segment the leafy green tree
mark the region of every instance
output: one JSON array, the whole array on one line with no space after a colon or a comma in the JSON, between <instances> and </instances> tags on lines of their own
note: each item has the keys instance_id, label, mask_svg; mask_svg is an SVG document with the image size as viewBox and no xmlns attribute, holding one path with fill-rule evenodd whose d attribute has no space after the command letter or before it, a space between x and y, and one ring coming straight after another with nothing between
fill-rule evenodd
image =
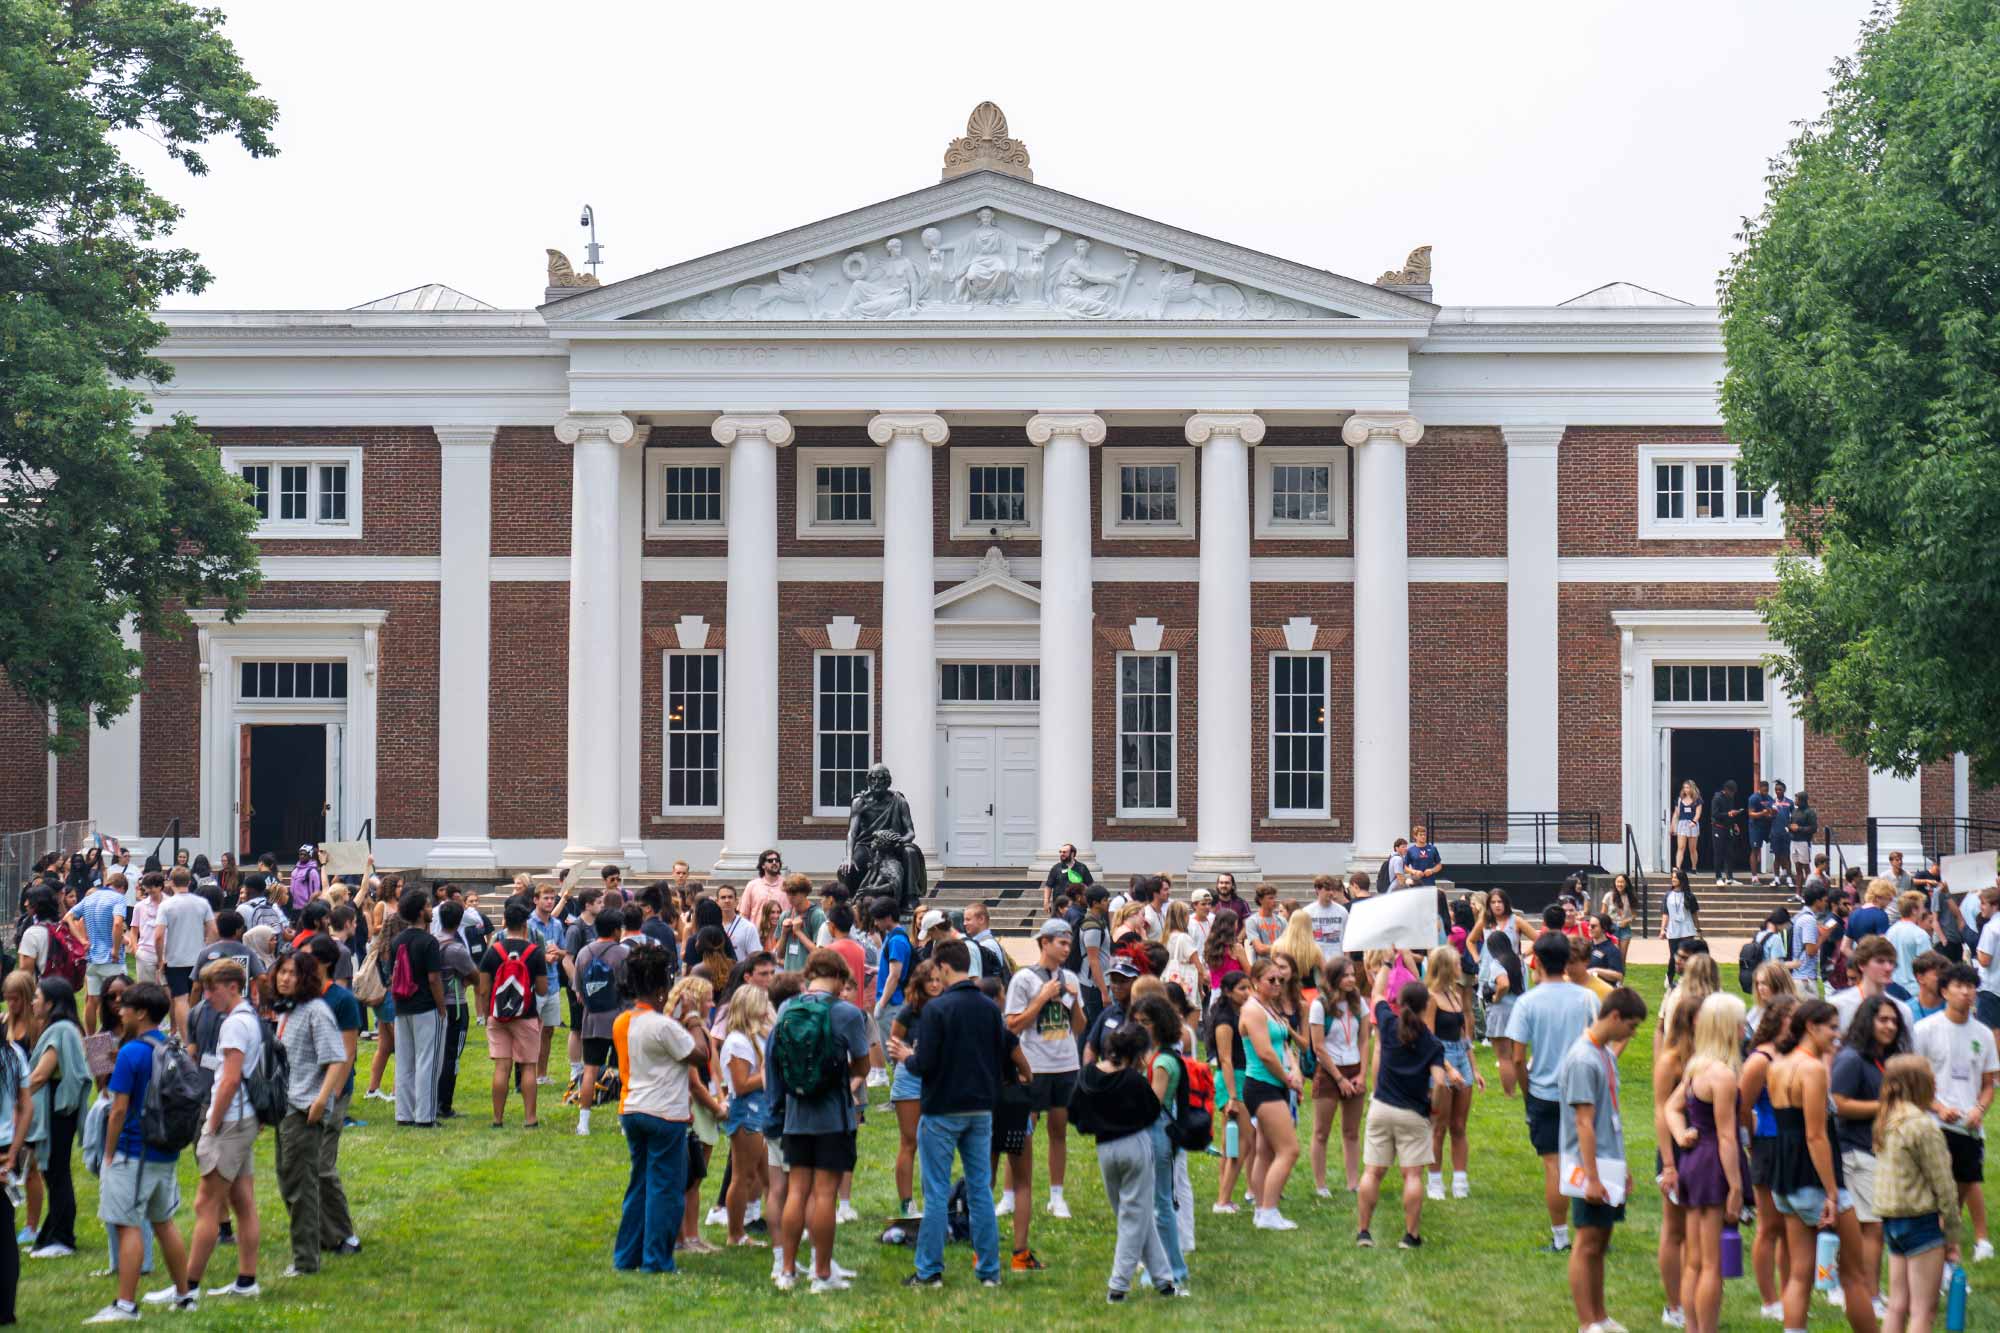
<instances>
[{"instance_id":1,"label":"leafy green tree","mask_svg":"<svg viewBox=\"0 0 2000 1333\"><path fill-rule=\"evenodd\" d=\"M233 136L255 157L276 152L267 135L277 115L221 32L221 13L167 0L0 0L0 675L74 734L92 714L101 726L127 709L137 687L138 655L122 646L119 625L129 616L144 630L174 632L181 605L212 600L238 610L257 578L252 513L205 437L185 415L153 423L140 386L169 380L172 369L150 353L168 332L151 314L165 296L202 290L211 277L191 251L161 245L182 214L123 158L113 135L144 134L193 174L206 171L200 148L217 136Z\"/></svg>"},{"instance_id":2,"label":"leafy green tree","mask_svg":"<svg viewBox=\"0 0 2000 1333\"><path fill-rule=\"evenodd\" d=\"M1746 223L1740 252L1725 273L1722 313L1727 362L1721 407L1751 485L1776 487L1804 556L1782 561L1778 592L1764 607L1780 652L1775 669L1799 697L1804 719L1874 765L1902 772L1964 750L1983 783L2000 783L2000 8L1990 0L1910 0L1879 6L1863 27L1857 55L1836 65L1828 105L1773 162L1762 215Z\"/></svg>"}]
</instances>

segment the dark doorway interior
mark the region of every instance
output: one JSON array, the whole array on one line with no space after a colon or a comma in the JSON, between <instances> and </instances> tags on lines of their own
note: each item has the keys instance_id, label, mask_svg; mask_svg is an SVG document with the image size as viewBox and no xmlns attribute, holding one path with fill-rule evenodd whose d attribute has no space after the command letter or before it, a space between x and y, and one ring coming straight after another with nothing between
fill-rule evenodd
<instances>
[{"instance_id":1,"label":"dark doorway interior","mask_svg":"<svg viewBox=\"0 0 2000 1333\"><path fill-rule=\"evenodd\" d=\"M1693 779L1701 795L1703 817L1696 869L1704 872L1715 873L1711 816L1712 797L1727 780L1734 779L1742 800L1754 789L1756 733L1750 729L1674 729L1671 738L1671 782L1676 793L1684 780ZM1749 869L1747 838L1739 836L1733 841L1731 857L1733 872Z\"/></svg>"},{"instance_id":2,"label":"dark doorway interior","mask_svg":"<svg viewBox=\"0 0 2000 1333\"><path fill-rule=\"evenodd\" d=\"M276 855L281 865L290 863L301 843L322 841L325 829L327 728L323 725L256 725L250 727L249 845L240 849L244 861L268 851Z\"/></svg>"}]
</instances>

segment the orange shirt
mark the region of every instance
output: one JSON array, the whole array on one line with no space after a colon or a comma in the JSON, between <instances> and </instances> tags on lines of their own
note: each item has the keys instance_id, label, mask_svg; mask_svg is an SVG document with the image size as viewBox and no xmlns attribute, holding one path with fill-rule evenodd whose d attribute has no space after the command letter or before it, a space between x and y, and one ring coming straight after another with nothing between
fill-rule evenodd
<instances>
[{"instance_id":1,"label":"orange shirt","mask_svg":"<svg viewBox=\"0 0 2000 1333\"><path fill-rule=\"evenodd\" d=\"M627 1045L629 1026L633 1014L641 1009L652 1013L651 1007L640 1000L633 1008L621 1012L614 1021L612 1039L620 1072L619 1113L623 1113L626 1096L629 1090L629 1084L622 1072L631 1069Z\"/></svg>"}]
</instances>

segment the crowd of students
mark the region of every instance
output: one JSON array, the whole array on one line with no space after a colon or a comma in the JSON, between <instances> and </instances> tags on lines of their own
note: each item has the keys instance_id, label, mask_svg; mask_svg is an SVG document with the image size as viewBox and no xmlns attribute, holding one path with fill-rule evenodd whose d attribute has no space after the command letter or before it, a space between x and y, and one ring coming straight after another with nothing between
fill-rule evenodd
<instances>
[{"instance_id":1,"label":"crowd of students","mask_svg":"<svg viewBox=\"0 0 2000 1333\"><path fill-rule=\"evenodd\" d=\"M1436 948L1347 953L1348 909L1380 888L1423 891L1442 862L1419 829L1382 876L1318 877L1300 904L1266 883L1243 895L1229 874L1179 900L1167 876L1141 876L1116 895L1068 856L1057 867L1031 961L1017 966L974 904L960 922L933 908L909 926L894 902L856 902L765 857L747 885L700 886L679 863L671 880L628 892L615 866L589 886L516 880L490 924L475 895L371 873L351 887L326 876L308 847L292 869L146 868L82 857L49 868L29 891L5 1001L11 1048L0 1064L0 1139L25 1183L33 1259L76 1252L72 1155L96 1173L118 1296L92 1322L135 1319L156 1254L172 1279L142 1299L175 1308L258 1295L255 1140L269 1126L294 1250L288 1278L360 1249L338 1174L362 1040L377 1042L361 1100L379 1097L412 1132L454 1118L458 1053L480 1026L492 1059L491 1126L505 1130L512 1097L534 1131L560 1026L580 1136L600 1106L616 1116L630 1160L613 1266L656 1273L723 1246L770 1246L775 1286L837 1293L853 1276L835 1261L835 1228L859 1220L850 1198L870 1088L888 1088L898 1212L883 1237L915 1242L912 1287L943 1283L946 1237L970 1240L977 1282L1035 1271L1036 1137L1045 1135L1046 1215L1064 1220L1071 1130L1090 1141L1117 1230L1105 1291L1115 1304L1145 1281L1163 1295L1189 1295L1196 1240L1189 1153L1219 1155L1216 1216L1250 1208L1253 1229L1294 1230L1282 1200L1303 1157L1318 1195L1330 1197L1336 1126L1341 1184L1356 1198L1356 1246L1371 1248L1384 1185L1397 1172L1401 1248L1421 1248L1425 1204L1472 1194L1469 1108L1491 1073L1523 1103L1528 1140L1542 1163L1549 1253L1565 1256L1580 1330L1615 1333L1603 1286L1604 1251L1630 1197L1618 1063L1647 1006L1623 981L1631 909L1621 887L1595 905L1577 881L1535 922L1498 891L1439 898ZM1986 975L1937 951L1932 899L1890 886L1886 930L1844 928L1836 948L1785 918L1783 947L1757 939L1751 1009L1726 991L1699 935L1674 936L1675 970L1652 1059L1665 1324L1715 1328L1727 1232L1755 1219L1752 1261L1767 1317L1803 1330L1820 1233L1839 1237L1837 1298L1855 1328L1926 1328L1966 1210L1978 1260L1987 1256L1981 1123L1994 1092L2000 889L1971 897L1967 924ZM200 1171L191 1236L181 1237L175 1161L191 1148ZM217 1247L235 1241L235 1280L203 1288ZM0 1276L10 1317L18 1254L7 1246Z\"/></svg>"}]
</instances>

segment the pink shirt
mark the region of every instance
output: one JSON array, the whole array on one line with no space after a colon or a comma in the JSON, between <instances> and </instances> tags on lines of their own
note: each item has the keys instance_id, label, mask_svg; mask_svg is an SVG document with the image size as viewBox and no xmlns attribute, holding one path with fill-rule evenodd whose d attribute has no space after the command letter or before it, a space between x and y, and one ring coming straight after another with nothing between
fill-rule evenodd
<instances>
[{"instance_id":1,"label":"pink shirt","mask_svg":"<svg viewBox=\"0 0 2000 1333\"><path fill-rule=\"evenodd\" d=\"M739 894L738 911L741 916L748 919L754 931L760 918L763 905L768 902L776 901L783 906L789 902L781 887L782 881L768 883L759 877L748 882Z\"/></svg>"},{"instance_id":2,"label":"pink shirt","mask_svg":"<svg viewBox=\"0 0 2000 1333\"><path fill-rule=\"evenodd\" d=\"M136 951L140 957L156 961L158 957L153 933L160 904L147 896L142 896L133 911L132 926L140 942Z\"/></svg>"}]
</instances>

